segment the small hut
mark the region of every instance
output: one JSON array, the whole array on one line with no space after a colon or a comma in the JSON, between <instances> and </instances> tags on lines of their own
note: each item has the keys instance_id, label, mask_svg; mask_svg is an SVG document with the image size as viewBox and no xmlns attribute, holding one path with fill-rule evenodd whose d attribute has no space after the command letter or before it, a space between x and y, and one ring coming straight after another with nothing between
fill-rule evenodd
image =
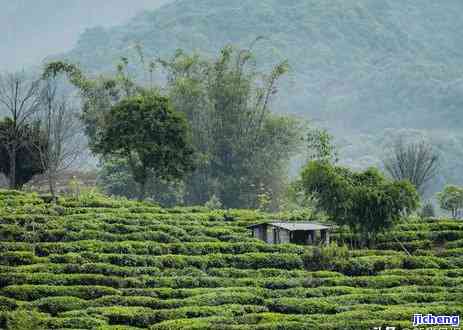
<instances>
[{"instance_id":1,"label":"small hut","mask_svg":"<svg viewBox=\"0 0 463 330\"><path fill-rule=\"evenodd\" d=\"M308 245L329 244L330 240L329 233L333 228L332 226L311 222L271 222L265 223L255 224L247 227L252 231L252 236L270 244L279 244L290 243Z\"/></svg>"}]
</instances>

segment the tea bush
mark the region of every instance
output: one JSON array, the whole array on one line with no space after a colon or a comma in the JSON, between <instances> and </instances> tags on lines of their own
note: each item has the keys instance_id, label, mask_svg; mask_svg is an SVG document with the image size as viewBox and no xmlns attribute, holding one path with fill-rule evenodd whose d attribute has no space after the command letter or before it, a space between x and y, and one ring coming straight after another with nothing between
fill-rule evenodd
<instances>
[{"instance_id":1,"label":"tea bush","mask_svg":"<svg viewBox=\"0 0 463 330\"><path fill-rule=\"evenodd\" d=\"M332 235L334 243L328 246L270 245L251 237L246 226L272 218L303 220L309 215L301 213L282 213L275 215L246 210L212 210L202 207L163 209L154 204L108 198L94 193L72 199L59 199L57 205L49 205L34 194L0 191L0 328L132 330L143 329L292 329L353 330L392 326L403 329L411 326L410 319L414 313L459 314L463 313L463 223L452 220L420 219L416 216L405 219L387 233L379 234L374 248L352 249L347 247L356 237L351 234L336 232ZM30 241L31 223L35 226L35 240Z\"/></svg>"}]
</instances>

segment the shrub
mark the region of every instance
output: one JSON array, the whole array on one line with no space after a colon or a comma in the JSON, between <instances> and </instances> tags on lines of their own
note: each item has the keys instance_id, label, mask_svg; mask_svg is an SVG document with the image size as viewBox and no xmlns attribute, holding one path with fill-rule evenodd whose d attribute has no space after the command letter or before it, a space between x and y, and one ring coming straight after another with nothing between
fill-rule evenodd
<instances>
[{"instance_id":1,"label":"shrub","mask_svg":"<svg viewBox=\"0 0 463 330\"><path fill-rule=\"evenodd\" d=\"M403 268L408 269L429 268L439 268L442 264L442 262L437 258L427 257L421 256L423 257L417 256L406 257L403 263Z\"/></svg>"},{"instance_id":2,"label":"shrub","mask_svg":"<svg viewBox=\"0 0 463 330\"><path fill-rule=\"evenodd\" d=\"M333 242L329 246L316 247L308 250L303 256L305 268L311 270L327 269L332 270L335 268L335 263L339 261L345 261L348 257L349 252L346 246L339 246Z\"/></svg>"},{"instance_id":3,"label":"shrub","mask_svg":"<svg viewBox=\"0 0 463 330\"><path fill-rule=\"evenodd\" d=\"M39 313L34 310L19 309L8 313L6 321L6 330L45 330L44 322L42 317Z\"/></svg>"},{"instance_id":4,"label":"shrub","mask_svg":"<svg viewBox=\"0 0 463 330\"><path fill-rule=\"evenodd\" d=\"M220 209L222 207L222 203L218 197L214 194L204 205L207 209L212 210Z\"/></svg>"},{"instance_id":5,"label":"shrub","mask_svg":"<svg viewBox=\"0 0 463 330\"><path fill-rule=\"evenodd\" d=\"M267 302L267 305L270 311L275 312L287 314L329 314L336 313L336 305L327 301L323 299L312 299L286 298L281 298L277 299L274 299Z\"/></svg>"},{"instance_id":6,"label":"shrub","mask_svg":"<svg viewBox=\"0 0 463 330\"><path fill-rule=\"evenodd\" d=\"M63 297L50 297L39 299L32 304L42 312L50 314L53 316L55 316L62 312L78 309L84 309L88 303L84 300L76 297L61 296Z\"/></svg>"},{"instance_id":7,"label":"shrub","mask_svg":"<svg viewBox=\"0 0 463 330\"><path fill-rule=\"evenodd\" d=\"M11 311L15 310L18 306L18 303L13 299L12 299L5 297L0 296L0 311Z\"/></svg>"},{"instance_id":8,"label":"shrub","mask_svg":"<svg viewBox=\"0 0 463 330\"><path fill-rule=\"evenodd\" d=\"M39 285L12 285L2 289L1 293L6 296L14 299L31 301L46 297L61 296L70 296L85 299L94 299L106 295L117 295L121 292L112 288L100 286L61 286Z\"/></svg>"},{"instance_id":9,"label":"shrub","mask_svg":"<svg viewBox=\"0 0 463 330\"><path fill-rule=\"evenodd\" d=\"M13 266L22 265L29 265L34 263L38 261L39 259L35 257L35 256L32 252L26 251L20 251L18 252L11 252L1 253L0 256L0 264L3 265L9 265Z\"/></svg>"},{"instance_id":10,"label":"shrub","mask_svg":"<svg viewBox=\"0 0 463 330\"><path fill-rule=\"evenodd\" d=\"M106 322L102 319L85 316L86 317L69 317L49 318L44 321L48 329L89 329L93 330L96 329L100 330L102 327L107 326Z\"/></svg>"},{"instance_id":11,"label":"shrub","mask_svg":"<svg viewBox=\"0 0 463 330\"><path fill-rule=\"evenodd\" d=\"M442 230L444 231L432 232L431 235L431 239L439 243L442 243L450 241L455 241L463 238L463 231L461 230Z\"/></svg>"},{"instance_id":12,"label":"shrub","mask_svg":"<svg viewBox=\"0 0 463 330\"><path fill-rule=\"evenodd\" d=\"M0 208L0 328L5 329L8 318L16 311L35 308L41 326L46 329L80 329L133 330L142 328L163 329L215 329L219 330L318 329L322 330L367 329L381 325L395 326L399 329L409 326L409 317L418 310L422 312L462 313L463 270L463 223L457 221L410 218L394 227L393 232L379 235L376 249L349 250L344 246L299 246L291 244L270 245L249 237L246 225L270 216L255 211L237 210L208 210L203 207L164 209L149 204L109 199L98 207L85 207L78 201L61 200L57 203L66 210L62 213L48 210L41 204L31 203L27 194L20 194L21 201L10 200L14 207ZM32 254L32 244L23 241L22 226L32 220L40 226L40 238ZM390 239L390 235L396 236L413 256L408 256L397 242ZM281 218L299 216L281 213Z\"/></svg>"}]
</instances>

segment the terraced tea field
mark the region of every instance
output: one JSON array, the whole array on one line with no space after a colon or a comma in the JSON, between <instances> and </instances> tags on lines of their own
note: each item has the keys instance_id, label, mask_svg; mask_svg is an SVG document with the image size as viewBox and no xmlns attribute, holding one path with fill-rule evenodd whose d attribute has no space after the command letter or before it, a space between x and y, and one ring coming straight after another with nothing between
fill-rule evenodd
<instances>
[{"instance_id":1,"label":"terraced tea field","mask_svg":"<svg viewBox=\"0 0 463 330\"><path fill-rule=\"evenodd\" d=\"M145 204L105 199L63 200L56 207L46 204L36 196L9 192L0 192L0 328L4 328L11 311L22 309L38 309L45 329L330 329L368 329L381 326L394 326L398 329L411 328L411 318L414 313L427 313L463 315L463 222L447 220L415 220L400 225L391 233L382 236L376 250L358 250L328 249L320 255L315 248L292 245L268 245L250 237L246 225L262 220L266 216L252 211L210 211L200 208L163 209ZM398 240L411 252L411 257L405 253Z\"/></svg>"}]
</instances>

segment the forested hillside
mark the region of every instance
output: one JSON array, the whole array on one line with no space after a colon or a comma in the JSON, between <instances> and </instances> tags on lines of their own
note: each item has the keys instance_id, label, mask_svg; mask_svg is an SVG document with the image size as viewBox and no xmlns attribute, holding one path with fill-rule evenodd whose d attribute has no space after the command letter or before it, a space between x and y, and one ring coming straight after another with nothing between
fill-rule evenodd
<instances>
[{"instance_id":1,"label":"forested hillside","mask_svg":"<svg viewBox=\"0 0 463 330\"><path fill-rule=\"evenodd\" d=\"M400 131L410 136L428 136L442 151L442 171L434 185L438 190L444 182L462 183L462 171L463 137L459 131L463 118L459 107L463 104L463 46L462 21L458 18L463 9L463 2L453 0L437 3L414 0L396 1L366 1L265 0L261 1L241 0L222 1L214 0L179 0L154 11L147 11L131 20L128 24L108 29L98 28L86 30L72 51L61 56L81 64L87 69L93 72L110 70L121 55L133 54L133 43L142 43L147 54L157 57L171 57L177 48L215 54L226 44L231 43L244 47L250 45L259 35L267 38L254 45L260 61L270 64L283 59L289 59L292 70L274 105L274 111L303 114L331 131L342 147L341 161L357 168L379 163L386 143Z\"/></svg>"}]
</instances>

